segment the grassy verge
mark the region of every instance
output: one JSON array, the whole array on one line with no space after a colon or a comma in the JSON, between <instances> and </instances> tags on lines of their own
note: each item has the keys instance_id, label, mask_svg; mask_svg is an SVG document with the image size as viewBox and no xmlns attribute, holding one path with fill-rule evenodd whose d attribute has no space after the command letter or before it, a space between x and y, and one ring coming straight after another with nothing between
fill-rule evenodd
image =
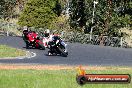
<instances>
[{"instance_id":1,"label":"grassy verge","mask_svg":"<svg viewBox=\"0 0 132 88\"><path fill-rule=\"evenodd\" d=\"M4 45L0 45L0 58L11 57L23 56L26 55L26 52L15 48L12 48L8 46Z\"/></svg>"},{"instance_id":2,"label":"grassy verge","mask_svg":"<svg viewBox=\"0 0 132 88\"><path fill-rule=\"evenodd\" d=\"M132 87L132 83L128 84L87 84L83 86L77 85L75 76L76 78L77 71L73 70L35 70L31 69L29 70L0 70L0 88L130 88ZM132 77L132 70L118 70L112 69L114 70L88 70L87 73L96 74L127 74L129 73Z\"/></svg>"}]
</instances>

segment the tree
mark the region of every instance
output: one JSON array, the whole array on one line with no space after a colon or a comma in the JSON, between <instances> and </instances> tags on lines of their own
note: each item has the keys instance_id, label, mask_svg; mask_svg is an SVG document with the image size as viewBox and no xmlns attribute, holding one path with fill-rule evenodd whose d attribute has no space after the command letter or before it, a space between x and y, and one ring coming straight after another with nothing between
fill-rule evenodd
<instances>
[{"instance_id":1,"label":"tree","mask_svg":"<svg viewBox=\"0 0 132 88\"><path fill-rule=\"evenodd\" d=\"M71 27L77 29L79 27L80 28L84 28L82 27L86 25L86 19L85 6L85 0L72 0L71 3L70 9L71 7L70 11L71 9L70 19L70 23ZM81 29L80 31L82 31Z\"/></svg>"},{"instance_id":2,"label":"tree","mask_svg":"<svg viewBox=\"0 0 132 88\"><path fill-rule=\"evenodd\" d=\"M5 4L4 0L1 0L0 3L0 17L3 17L4 15L4 9L5 11L4 4Z\"/></svg>"},{"instance_id":3,"label":"tree","mask_svg":"<svg viewBox=\"0 0 132 88\"><path fill-rule=\"evenodd\" d=\"M23 10L24 4L28 1L26 0L15 0L17 1L17 5L18 7L19 13Z\"/></svg>"},{"instance_id":4,"label":"tree","mask_svg":"<svg viewBox=\"0 0 132 88\"><path fill-rule=\"evenodd\" d=\"M96 6L94 21L94 25L93 24L92 26L94 26L94 30L93 29L94 34L98 34L102 33L106 35L119 36L114 34L119 34L114 32L118 32L119 31L117 30L123 27L130 26L132 23L130 21L132 20L130 20L132 16L131 13L131 7L130 3L132 3L131 0L99 0L97 5ZM87 16L86 14L87 20L87 26L91 26L91 25L93 6L93 1L91 0L86 0L86 12ZM126 7L128 9L125 9ZM123 7L124 9L122 9Z\"/></svg>"},{"instance_id":5,"label":"tree","mask_svg":"<svg viewBox=\"0 0 132 88\"><path fill-rule=\"evenodd\" d=\"M28 0L24 8L22 13L20 15L19 20L18 24L19 22L19 25L23 26L27 25L25 26L34 27L41 28L39 27L46 28L44 27L49 28L53 21L54 20L56 19L57 15L59 15L59 11L58 13L56 9L57 8L59 7L56 7L58 3L58 0Z\"/></svg>"},{"instance_id":6,"label":"tree","mask_svg":"<svg viewBox=\"0 0 132 88\"><path fill-rule=\"evenodd\" d=\"M10 18L13 16L14 10L13 9L16 4L16 0L1 0L0 3L0 17L5 18L3 19Z\"/></svg>"},{"instance_id":7,"label":"tree","mask_svg":"<svg viewBox=\"0 0 132 88\"><path fill-rule=\"evenodd\" d=\"M60 0L57 0L56 3L54 10L55 14L56 13L59 17L62 11L62 7L60 2L58 1Z\"/></svg>"}]
</instances>

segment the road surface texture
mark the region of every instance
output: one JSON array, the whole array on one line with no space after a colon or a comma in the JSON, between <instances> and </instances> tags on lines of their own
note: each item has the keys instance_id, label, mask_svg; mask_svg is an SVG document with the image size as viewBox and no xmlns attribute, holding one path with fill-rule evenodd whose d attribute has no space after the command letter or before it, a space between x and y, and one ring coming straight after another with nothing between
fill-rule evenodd
<instances>
[{"instance_id":1,"label":"road surface texture","mask_svg":"<svg viewBox=\"0 0 132 88\"><path fill-rule=\"evenodd\" d=\"M69 53L68 57L54 56L47 56L47 48L46 50L32 49L28 49L28 51L36 53L36 57L31 58L17 59L0 59L0 63L13 64L37 64L54 65L85 65L96 66L94 65L101 66L132 66L132 49L117 48L101 46L97 46L84 44L74 43L67 43L68 45L68 49ZM8 45L13 47L22 49L27 50L23 47L25 47L25 42L21 39L23 38L17 37L6 37L0 36L0 44L3 44Z\"/></svg>"}]
</instances>

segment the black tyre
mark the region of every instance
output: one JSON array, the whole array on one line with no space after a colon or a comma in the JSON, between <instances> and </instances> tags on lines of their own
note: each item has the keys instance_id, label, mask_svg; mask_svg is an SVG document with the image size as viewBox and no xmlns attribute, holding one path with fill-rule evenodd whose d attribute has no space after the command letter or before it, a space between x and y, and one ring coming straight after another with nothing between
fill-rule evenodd
<instances>
[{"instance_id":1,"label":"black tyre","mask_svg":"<svg viewBox=\"0 0 132 88\"><path fill-rule=\"evenodd\" d=\"M38 43L39 47L39 49L44 50L45 50L45 46L41 45L43 44Z\"/></svg>"},{"instance_id":2,"label":"black tyre","mask_svg":"<svg viewBox=\"0 0 132 88\"><path fill-rule=\"evenodd\" d=\"M68 53L69 52L65 52L65 49L60 49L62 48L58 47L59 51L60 51L62 56L67 57Z\"/></svg>"}]
</instances>

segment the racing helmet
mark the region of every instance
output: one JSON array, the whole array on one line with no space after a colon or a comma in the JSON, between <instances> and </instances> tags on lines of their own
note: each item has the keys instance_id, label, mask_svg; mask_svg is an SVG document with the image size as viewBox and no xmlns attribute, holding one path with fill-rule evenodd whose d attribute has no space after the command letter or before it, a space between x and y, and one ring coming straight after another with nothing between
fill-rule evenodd
<instances>
[{"instance_id":1,"label":"racing helmet","mask_svg":"<svg viewBox=\"0 0 132 88\"><path fill-rule=\"evenodd\" d=\"M29 27L25 26L23 27L23 31L26 30L28 30L28 28Z\"/></svg>"},{"instance_id":2,"label":"racing helmet","mask_svg":"<svg viewBox=\"0 0 132 88\"><path fill-rule=\"evenodd\" d=\"M48 29L47 28L46 33L50 33L50 30Z\"/></svg>"},{"instance_id":3,"label":"racing helmet","mask_svg":"<svg viewBox=\"0 0 132 88\"><path fill-rule=\"evenodd\" d=\"M50 30L48 28L45 32L45 37L49 37L50 33Z\"/></svg>"}]
</instances>

